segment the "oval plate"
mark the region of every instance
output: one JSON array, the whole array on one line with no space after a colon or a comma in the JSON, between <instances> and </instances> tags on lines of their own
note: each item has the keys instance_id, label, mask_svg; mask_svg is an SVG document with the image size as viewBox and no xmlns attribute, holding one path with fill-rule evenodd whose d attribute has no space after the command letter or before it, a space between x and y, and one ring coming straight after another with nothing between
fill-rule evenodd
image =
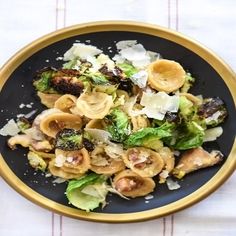
<instances>
[{"instance_id":1,"label":"oval plate","mask_svg":"<svg viewBox=\"0 0 236 236\"><path fill-rule=\"evenodd\" d=\"M177 61L197 79L196 83L192 91L195 94L201 94L205 97L219 96L224 100L229 111L229 115L223 127L225 132L217 141L205 147L209 149L219 149L225 154L225 160L223 164L198 171L187 176L180 182L181 188L175 191L169 191L165 185L158 185L154 193L154 198L147 203L144 198L138 198L128 201L113 195L108 197L108 205L103 209L99 208L94 212L89 213L76 209L69 205L64 193L66 188L66 184L52 184L52 178L46 178L40 173L33 170L28 164L26 156L27 150L22 148L12 151L6 145L6 137L0 137L0 172L2 176L16 191L37 204L61 214L76 218L87 220L109 222L126 222L146 220L163 216L183 209L199 201L207 196L220 186L234 171L236 164L235 153L236 155L235 133L236 129L235 122L236 113L235 109L236 89L235 74L219 57L198 43L176 32L157 26L135 22L111 21L107 22L98 22L78 25L60 30L45 36L28 45L12 57L3 67L0 72L0 109L1 113L0 128L6 123L6 119L14 118L17 114L30 112L28 108L22 109L18 108L21 103L28 104L33 101L33 109L38 109L38 113L44 109L35 94L32 84L33 77L36 71L46 66L58 67L62 65L62 61L55 60L58 56L62 56L76 40L89 43L103 49L108 55L115 55L115 42L122 40L136 40L148 50L159 52L165 58Z\"/></svg>"}]
</instances>

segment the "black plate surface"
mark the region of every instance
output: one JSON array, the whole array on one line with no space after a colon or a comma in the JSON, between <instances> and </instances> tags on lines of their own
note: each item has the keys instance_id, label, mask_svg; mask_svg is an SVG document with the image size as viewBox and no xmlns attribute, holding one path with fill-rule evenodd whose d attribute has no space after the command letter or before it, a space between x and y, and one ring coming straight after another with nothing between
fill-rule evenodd
<instances>
[{"instance_id":1,"label":"black plate surface","mask_svg":"<svg viewBox=\"0 0 236 236\"><path fill-rule=\"evenodd\" d=\"M4 125L8 119L15 118L17 114L25 114L36 108L38 114L46 108L41 105L32 85L32 81L37 70L47 66L60 67L63 62L55 59L59 56L62 56L65 51L67 51L76 40L89 44L94 45L103 50L105 54L115 55L115 42L122 40L136 40L143 45L148 50L159 52L163 58L174 60L178 62L198 80L191 92L196 95L200 94L206 97L213 97L218 96L224 100L230 115L223 126L224 132L222 136L215 142L204 146L209 150L218 149L222 151L226 158L230 151L233 144L236 129L235 122L236 113L232 97L226 85L217 72L204 60L196 54L182 46L165 39L141 33L113 31L115 32L103 32L91 33L62 40L40 50L25 61L14 71L4 86L0 94L0 128ZM180 181L181 188L174 191L169 191L166 185L158 185L154 193L154 198L150 200L147 204L145 198L138 198L128 201L114 195L108 197L109 204L103 209L99 208L95 212L112 213L126 213L143 211L163 206L176 201L194 192L214 176L221 167L219 164L218 166L198 171L185 177L183 181ZM66 184L52 184L53 178L45 178L43 174L39 172L35 172L28 164L26 156L27 150L22 148L12 151L6 145L7 138L0 136L0 151L6 162L18 178L31 188L40 194L56 202L72 207L68 202L64 194L66 186ZM32 109L27 108L19 109L20 103L27 104L33 102Z\"/></svg>"}]
</instances>

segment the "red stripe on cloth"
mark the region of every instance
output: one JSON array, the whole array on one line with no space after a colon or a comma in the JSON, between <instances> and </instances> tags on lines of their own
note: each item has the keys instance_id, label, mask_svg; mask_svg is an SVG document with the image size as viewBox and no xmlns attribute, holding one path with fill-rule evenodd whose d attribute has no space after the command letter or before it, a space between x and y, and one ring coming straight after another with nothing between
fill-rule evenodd
<instances>
[{"instance_id":1,"label":"red stripe on cloth","mask_svg":"<svg viewBox=\"0 0 236 236\"><path fill-rule=\"evenodd\" d=\"M56 13L55 24L55 28L58 29L58 0L56 0Z\"/></svg>"},{"instance_id":2,"label":"red stripe on cloth","mask_svg":"<svg viewBox=\"0 0 236 236\"><path fill-rule=\"evenodd\" d=\"M163 234L162 232L163 236L166 236L166 218L165 217L161 218L163 219Z\"/></svg>"},{"instance_id":3,"label":"red stripe on cloth","mask_svg":"<svg viewBox=\"0 0 236 236\"><path fill-rule=\"evenodd\" d=\"M174 234L174 214L172 214L171 217L171 236L175 235Z\"/></svg>"},{"instance_id":4,"label":"red stripe on cloth","mask_svg":"<svg viewBox=\"0 0 236 236\"><path fill-rule=\"evenodd\" d=\"M60 236L63 236L63 216L60 216Z\"/></svg>"},{"instance_id":5,"label":"red stripe on cloth","mask_svg":"<svg viewBox=\"0 0 236 236\"><path fill-rule=\"evenodd\" d=\"M168 28L172 27L171 26L171 20L170 7L171 7L170 0L168 0Z\"/></svg>"},{"instance_id":6,"label":"red stripe on cloth","mask_svg":"<svg viewBox=\"0 0 236 236\"><path fill-rule=\"evenodd\" d=\"M52 211L51 216L51 236L54 236L54 214Z\"/></svg>"},{"instance_id":7,"label":"red stripe on cloth","mask_svg":"<svg viewBox=\"0 0 236 236\"><path fill-rule=\"evenodd\" d=\"M64 0L64 28L66 25L66 20L67 6L67 0Z\"/></svg>"},{"instance_id":8,"label":"red stripe on cloth","mask_svg":"<svg viewBox=\"0 0 236 236\"><path fill-rule=\"evenodd\" d=\"M179 28L179 2L180 1L176 0L176 28L177 32Z\"/></svg>"}]
</instances>

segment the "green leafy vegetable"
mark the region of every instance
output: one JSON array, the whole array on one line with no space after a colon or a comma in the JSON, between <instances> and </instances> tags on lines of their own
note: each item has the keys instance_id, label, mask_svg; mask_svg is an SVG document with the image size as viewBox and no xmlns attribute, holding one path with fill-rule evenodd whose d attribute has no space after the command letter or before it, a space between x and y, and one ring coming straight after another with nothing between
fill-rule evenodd
<instances>
[{"instance_id":1,"label":"green leafy vegetable","mask_svg":"<svg viewBox=\"0 0 236 236\"><path fill-rule=\"evenodd\" d=\"M70 181L66 190L66 195L70 203L75 206L83 210L89 211L94 209L98 207L101 203L105 205L105 199L108 192L106 184L106 179L104 176L93 173L86 175L77 180L74 180Z\"/></svg>"},{"instance_id":2,"label":"green leafy vegetable","mask_svg":"<svg viewBox=\"0 0 236 236\"><path fill-rule=\"evenodd\" d=\"M56 93L54 89L50 86L50 81L54 73L54 71L52 70L47 70L49 71L45 71L41 73L40 78L40 79L34 81L33 84L35 87L37 91L48 93Z\"/></svg>"},{"instance_id":3,"label":"green leafy vegetable","mask_svg":"<svg viewBox=\"0 0 236 236\"><path fill-rule=\"evenodd\" d=\"M80 131L75 130L71 129L63 129L56 135L55 146L57 148L68 151L77 150L82 148L83 144L83 137Z\"/></svg>"},{"instance_id":4,"label":"green leafy vegetable","mask_svg":"<svg viewBox=\"0 0 236 236\"><path fill-rule=\"evenodd\" d=\"M197 107L189 100L184 96L180 96L179 103L179 112L182 117L187 120L189 119L190 120L196 111Z\"/></svg>"},{"instance_id":5,"label":"green leafy vegetable","mask_svg":"<svg viewBox=\"0 0 236 236\"><path fill-rule=\"evenodd\" d=\"M189 122L183 127L182 128L178 134L176 139L176 143L172 146L176 149L181 150L185 150L198 147L202 145L204 136L205 134L204 129L199 125L196 122L192 121L193 122Z\"/></svg>"},{"instance_id":6,"label":"green leafy vegetable","mask_svg":"<svg viewBox=\"0 0 236 236\"><path fill-rule=\"evenodd\" d=\"M129 79L132 75L133 75L137 73L138 71L135 67L130 64L126 63L121 63L123 64L118 64L118 67L122 69L122 70Z\"/></svg>"},{"instance_id":7,"label":"green leafy vegetable","mask_svg":"<svg viewBox=\"0 0 236 236\"><path fill-rule=\"evenodd\" d=\"M130 132L130 127L129 120L127 114L118 108L114 109L113 109L111 113L106 117L106 119L108 122L107 131L111 134L112 138L110 138L114 141L121 142L125 140L127 136Z\"/></svg>"},{"instance_id":8,"label":"green leafy vegetable","mask_svg":"<svg viewBox=\"0 0 236 236\"><path fill-rule=\"evenodd\" d=\"M17 121L17 125L21 132L23 132L31 127L31 124L30 123L26 118L22 117L18 119L20 120Z\"/></svg>"},{"instance_id":9,"label":"green leafy vegetable","mask_svg":"<svg viewBox=\"0 0 236 236\"><path fill-rule=\"evenodd\" d=\"M93 84L100 85L102 85L109 84L109 80L101 73L99 72L95 72L97 73L84 73L85 76L91 80Z\"/></svg>"},{"instance_id":10,"label":"green leafy vegetable","mask_svg":"<svg viewBox=\"0 0 236 236\"><path fill-rule=\"evenodd\" d=\"M174 125L169 123L166 123L161 126L157 128L143 128L143 129L133 133L125 140L125 145L128 147L141 146L154 149L155 150L156 150L162 146L161 138L162 139L163 138L170 137L172 134L172 132Z\"/></svg>"},{"instance_id":11,"label":"green leafy vegetable","mask_svg":"<svg viewBox=\"0 0 236 236\"><path fill-rule=\"evenodd\" d=\"M184 84L180 90L181 93L187 93L192 86L195 81L195 78L192 77L190 73L187 73L186 75Z\"/></svg>"},{"instance_id":12,"label":"green leafy vegetable","mask_svg":"<svg viewBox=\"0 0 236 236\"><path fill-rule=\"evenodd\" d=\"M77 65L78 61L78 59L74 59L72 60L67 62L63 64L63 69L72 69Z\"/></svg>"}]
</instances>

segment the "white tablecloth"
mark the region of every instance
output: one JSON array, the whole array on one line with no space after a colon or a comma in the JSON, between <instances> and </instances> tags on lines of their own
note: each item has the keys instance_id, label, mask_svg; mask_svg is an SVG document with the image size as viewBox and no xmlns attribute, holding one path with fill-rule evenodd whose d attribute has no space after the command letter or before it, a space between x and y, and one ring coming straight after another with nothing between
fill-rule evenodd
<instances>
[{"instance_id":1,"label":"white tablecloth","mask_svg":"<svg viewBox=\"0 0 236 236\"><path fill-rule=\"evenodd\" d=\"M236 0L230 0L127 0L20 0L0 0L0 66L20 48L38 37L60 28L74 24L99 20L135 20L157 24L177 30L196 39L216 52L236 71L236 64L235 42L236 34ZM111 236L115 235L126 236L133 234L137 236L155 235L172 236L181 236L185 235L192 236L198 235L205 236L236 236L236 174L234 174L225 184L209 197L193 207L163 218L141 223L125 224L101 224L82 221L60 216L37 206L25 199L13 190L0 177L0 236L78 236Z\"/></svg>"}]
</instances>

